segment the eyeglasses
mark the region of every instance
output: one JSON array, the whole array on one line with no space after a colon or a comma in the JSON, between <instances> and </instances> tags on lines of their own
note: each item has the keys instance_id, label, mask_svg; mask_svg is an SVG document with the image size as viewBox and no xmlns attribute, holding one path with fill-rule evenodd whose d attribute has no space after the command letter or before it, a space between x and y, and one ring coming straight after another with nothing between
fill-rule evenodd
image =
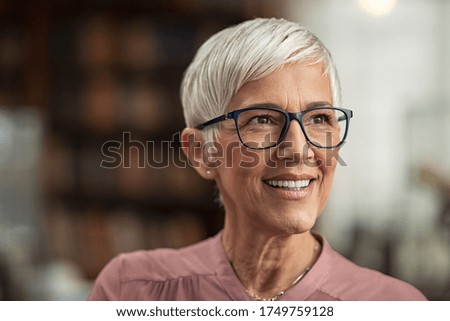
<instances>
[{"instance_id":1,"label":"eyeglasses","mask_svg":"<svg viewBox=\"0 0 450 321\"><path fill-rule=\"evenodd\" d=\"M291 121L296 120L300 125L302 131L308 143L316 147L329 149L339 147L345 142L348 131L350 119L353 115L352 111L347 109L335 107L318 107L295 113L291 113L272 107L251 107L247 108L235 110L224 115L217 117L195 127L201 130L210 125L230 119L234 119L235 124L239 139L246 147L257 150L270 148L278 145L283 141L290 127Z\"/></svg>"}]
</instances>

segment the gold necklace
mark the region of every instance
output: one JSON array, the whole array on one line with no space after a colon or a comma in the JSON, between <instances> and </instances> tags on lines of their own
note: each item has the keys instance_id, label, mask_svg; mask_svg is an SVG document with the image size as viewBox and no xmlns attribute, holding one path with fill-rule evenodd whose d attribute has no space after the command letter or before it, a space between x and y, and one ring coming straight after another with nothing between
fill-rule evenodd
<instances>
[{"instance_id":1,"label":"gold necklace","mask_svg":"<svg viewBox=\"0 0 450 321\"><path fill-rule=\"evenodd\" d=\"M284 290L277 293L276 295L269 298L265 298L261 297L253 292L249 291L250 290L245 289L246 291L254 300L259 301L274 301L278 300L281 296L285 294L285 292L298 283L310 270L315 261L316 253L318 251L319 247L319 242L316 241L313 250L314 250L312 259L310 263L300 275Z\"/></svg>"}]
</instances>

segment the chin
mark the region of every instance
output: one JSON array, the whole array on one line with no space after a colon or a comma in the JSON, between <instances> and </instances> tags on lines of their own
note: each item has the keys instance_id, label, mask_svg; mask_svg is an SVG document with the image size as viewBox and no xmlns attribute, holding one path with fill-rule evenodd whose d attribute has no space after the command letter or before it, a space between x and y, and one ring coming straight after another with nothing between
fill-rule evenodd
<instances>
[{"instance_id":1,"label":"chin","mask_svg":"<svg viewBox=\"0 0 450 321\"><path fill-rule=\"evenodd\" d=\"M315 213L308 212L304 212L300 213L298 211L288 218L284 225L283 230L287 235L300 234L308 232L313 228L316 222L317 216Z\"/></svg>"}]
</instances>

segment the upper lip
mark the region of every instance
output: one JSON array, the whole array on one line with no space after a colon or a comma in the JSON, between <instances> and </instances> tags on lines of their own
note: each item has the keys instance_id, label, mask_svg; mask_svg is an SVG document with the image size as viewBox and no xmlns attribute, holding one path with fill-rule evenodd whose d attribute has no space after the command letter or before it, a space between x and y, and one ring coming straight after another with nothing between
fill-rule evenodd
<instances>
[{"instance_id":1,"label":"upper lip","mask_svg":"<svg viewBox=\"0 0 450 321\"><path fill-rule=\"evenodd\" d=\"M264 181L275 180L285 180L289 181L306 180L312 180L316 178L317 177L309 174L281 174L275 176L264 179Z\"/></svg>"}]
</instances>

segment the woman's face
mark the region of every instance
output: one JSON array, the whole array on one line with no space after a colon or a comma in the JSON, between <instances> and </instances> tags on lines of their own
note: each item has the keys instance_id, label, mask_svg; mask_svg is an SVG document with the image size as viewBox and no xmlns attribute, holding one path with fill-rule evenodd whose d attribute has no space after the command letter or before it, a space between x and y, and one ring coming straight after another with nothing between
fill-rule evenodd
<instances>
[{"instance_id":1,"label":"woman's face","mask_svg":"<svg viewBox=\"0 0 450 321\"><path fill-rule=\"evenodd\" d=\"M332 183L336 165L336 151L313 148L308 145L298 122L292 121L283 144L264 150L251 150L240 145L233 120L221 122L218 142L225 153L225 160L212 171L220 191L226 212L227 224L242 226L277 235L300 233L309 231L324 208ZM302 62L288 65L266 77L245 84L231 100L228 111L259 105L271 105L289 112L298 112L320 106L332 106L332 96L328 76L324 75L324 66L320 64L309 65Z\"/></svg>"}]
</instances>

